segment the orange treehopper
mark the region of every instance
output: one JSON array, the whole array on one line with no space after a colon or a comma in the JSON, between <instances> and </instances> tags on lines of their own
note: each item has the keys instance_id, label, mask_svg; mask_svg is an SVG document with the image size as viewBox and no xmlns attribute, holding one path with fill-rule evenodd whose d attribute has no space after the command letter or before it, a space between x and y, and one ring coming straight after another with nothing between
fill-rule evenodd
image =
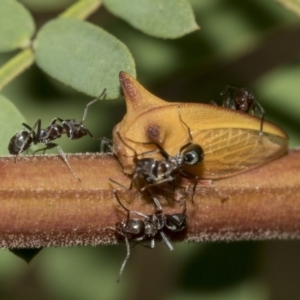
<instances>
[{"instance_id":1,"label":"orange treehopper","mask_svg":"<svg viewBox=\"0 0 300 300\"><path fill-rule=\"evenodd\" d=\"M283 130L270 122L264 121L263 128L263 134L260 135L261 119L254 116L214 105L198 103L175 103L167 102L153 95L144 88L133 78L124 72L120 72L120 81L125 96L127 112L122 121L116 125L113 132L114 146L114 151L118 157L125 173L132 174L135 166L135 154L131 148L135 150L139 158L147 156L163 159L159 152L143 154L152 150L157 150L155 143L160 145L169 155L176 155L179 151L180 147L190 141L186 126L190 129L194 144L199 144L204 150L204 161L196 166L188 167L187 171L197 176L201 179L215 179L227 177L252 169L271 161L284 154L288 148L288 136Z\"/></svg>"}]
</instances>

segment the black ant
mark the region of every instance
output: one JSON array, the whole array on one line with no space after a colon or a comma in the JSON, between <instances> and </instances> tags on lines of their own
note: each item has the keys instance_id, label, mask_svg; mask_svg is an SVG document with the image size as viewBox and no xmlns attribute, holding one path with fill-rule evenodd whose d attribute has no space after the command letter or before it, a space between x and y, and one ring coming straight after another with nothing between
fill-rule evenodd
<instances>
[{"instance_id":1,"label":"black ant","mask_svg":"<svg viewBox=\"0 0 300 300\"><path fill-rule=\"evenodd\" d=\"M84 128L83 123L86 117L88 110L89 106L99 100L105 93L106 89L105 88L101 94L98 97L87 104L83 114L83 119L79 122L74 119L68 119L64 120L58 117L53 119L49 125L49 126L44 129L41 129L41 118L31 127L23 122L22 125L28 130L23 130L16 133L10 140L8 147L9 153L16 156L16 157L29 148L33 144L35 145L41 143L45 145L45 147L37 150L33 153L35 153L42 150L44 154L46 150L56 147L58 151L67 165L70 170L76 178L80 180L76 174L72 169L61 147L51 141L59 138L65 133L69 139L73 140L81 138L86 135L88 135L94 139L100 139L93 136L90 131L86 128ZM57 120L62 124L56 124Z\"/></svg>"},{"instance_id":2,"label":"black ant","mask_svg":"<svg viewBox=\"0 0 300 300\"><path fill-rule=\"evenodd\" d=\"M194 166L202 162L204 158L204 151L200 145L191 143L193 139L189 128L185 122L184 122L179 113L180 120L186 127L189 135L190 141L182 146L179 151L175 156L171 156L165 151L161 145L153 142L146 142L141 144L154 144L158 149L138 154L136 152L133 148L126 144L118 132L119 139L129 148L134 152L135 162L135 167L131 183L129 189L132 189L133 185L140 179L144 180L146 184L138 190L143 191L152 186L157 186L166 183L171 183L173 192L175 190L176 182L176 176L178 173L182 176L188 178L194 178L195 182L193 187L192 202L198 180L198 176L188 173L183 170L184 166ZM159 152L163 157L162 161L154 158L143 158L139 159L136 157ZM115 180L109 179L113 182L118 184Z\"/></svg>"},{"instance_id":3,"label":"black ant","mask_svg":"<svg viewBox=\"0 0 300 300\"><path fill-rule=\"evenodd\" d=\"M219 94L222 96L227 95L224 99L222 105L223 107L244 112L253 115L257 112L258 112L261 117L260 135L261 134L263 133L263 123L265 114L265 110L263 108L256 100L253 94L249 89L245 88L238 88L231 86L227 85L224 90Z\"/></svg>"},{"instance_id":4,"label":"black ant","mask_svg":"<svg viewBox=\"0 0 300 300\"><path fill-rule=\"evenodd\" d=\"M135 242L139 244L145 241L150 241L150 247L152 250L155 246L155 238L159 235L171 251L175 250L166 235L164 231L172 233L183 231L187 227L186 204L184 200L184 208L181 213L169 214L164 214L161 206L158 200L154 197L153 199L157 208L153 215L146 215L137 211L131 211L122 204L115 190L114 191L115 197L122 208L127 211L127 219L121 222L117 222L115 225L115 231L120 235L124 237L126 245L127 253L125 258L122 264L116 281L119 282L122 274L130 255L130 241ZM130 218L131 212L138 216L145 219Z\"/></svg>"}]
</instances>

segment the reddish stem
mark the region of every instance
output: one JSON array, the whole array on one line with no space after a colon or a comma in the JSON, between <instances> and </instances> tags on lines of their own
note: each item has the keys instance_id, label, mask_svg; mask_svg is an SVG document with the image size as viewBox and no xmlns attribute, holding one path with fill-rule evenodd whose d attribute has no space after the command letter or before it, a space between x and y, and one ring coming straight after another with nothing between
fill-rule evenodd
<instances>
[{"instance_id":1,"label":"reddish stem","mask_svg":"<svg viewBox=\"0 0 300 300\"><path fill-rule=\"evenodd\" d=\"M90 154L68 155L69 163L82 181L78 181L71 173L60 157L51 155L19 157L15 165L13 157L0 157L0 248L35 248L49 246L63 246L109 244L116 243L115 233L111 230L116 222L126 219L126 213L118 205L112 191L111 178L128 187L131 180L124 175L118 162L112 155ZM300 151L291 150L288 154L277 160L257 169L232 177L212 182L199 182L192 204L187 198L188 230L176 238L180 240L194 241L237 240L289 239L300 238ZM119 194L126 207L146 213L153 213L153 205L136 191L121 190ZM183 210L177 204L164 206L165 213ZM122 188L114 184L117 190Z\"/></svg>"}]
</instances>

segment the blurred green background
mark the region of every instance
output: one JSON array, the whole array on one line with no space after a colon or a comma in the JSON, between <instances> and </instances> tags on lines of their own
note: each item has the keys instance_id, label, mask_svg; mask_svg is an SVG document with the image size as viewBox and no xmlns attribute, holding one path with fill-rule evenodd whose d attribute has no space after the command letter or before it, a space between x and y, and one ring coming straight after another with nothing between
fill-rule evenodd
<instances>
[{"instance_id":1,"label":"blurred green background","mask_svg":"<svg viewBox=\"0 0 300 300\"><path fill-rule=\"evenodd\" d=\"M273 299L300 299L300 241L270 241L262 242L175 244L175 252L170 252L165 245L159 243L153 251L139 246L134 248L120 283L116 285L116 278L126 253L125 246L62 248L45 249L28 265L8 251L0 251L0 299L156 299L193 300L254 299L258 300ZM220 93L226 84L250 88L266 111L266 119L274 122L286 130L290 137L290 146L294 147L300 144L299 126L300 104L300 23L297 17L274 1L244 0L191 0L200 30L178 40L161 40L147 36L131 27L102 8L88 19L114 35L126 44L136 60L138 79L148 90L166 100L175 101L208 102L212 99L221 102ZM85 105L91 98L70 89L55 81L33 66L5 88L3 94L12 100L25 117L28 124L33 125L39 117L46 125L55 117L81 119ZM124 99L100 101L90 109L85 124L95 136L111 136L112 128L122 117L125 112ZM48 20L56 16L69 1L46 1L22 0L30 8L39 27ZM87 152L99 151L99 143L88 138L75 141L62 138L59 144L65 152ZM12 54L0 56L1 65Z\"/></svg>"}]
</instances>

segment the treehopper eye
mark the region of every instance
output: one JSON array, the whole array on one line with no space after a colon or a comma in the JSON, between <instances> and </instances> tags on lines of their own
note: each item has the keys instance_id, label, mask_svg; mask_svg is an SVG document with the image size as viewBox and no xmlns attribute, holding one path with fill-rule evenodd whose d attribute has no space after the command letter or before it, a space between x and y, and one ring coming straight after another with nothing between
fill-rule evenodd
<instances>
[{"instance_id":1,"label":"treehopper eye","mask_svg":"<svg viewBox=\"0 0 300 300\"><path fill-rule=\"evenodd\" d=\"M113 132L114 146L114 151L118 157L125 173L132 174L135 165L133 152L125 143L134 149L139 154L155 149L155 145L143 143L155 142L160 145L171 155L176 155L181 147L189 141L189 137L180 119L188 126L195 144L199 144L204 149L204 159L202 163L196 166L187 167L187 171L203 179L215 179L227 177L252 169L271 161L284 154L288 148L288 136L283 130L274 124L264 121L263 128L263 134L260 134L261 119L242 112L208 104L198 103L178 103L167 102L153 95L144 88L133 78L124 72L120 72L120 81L126 99L127 112L122 121L116 125ZM163 158L157 153L150 156L158 159ZM118 134L125 142L120 141Z\"/></svg>"}]
</instances>

